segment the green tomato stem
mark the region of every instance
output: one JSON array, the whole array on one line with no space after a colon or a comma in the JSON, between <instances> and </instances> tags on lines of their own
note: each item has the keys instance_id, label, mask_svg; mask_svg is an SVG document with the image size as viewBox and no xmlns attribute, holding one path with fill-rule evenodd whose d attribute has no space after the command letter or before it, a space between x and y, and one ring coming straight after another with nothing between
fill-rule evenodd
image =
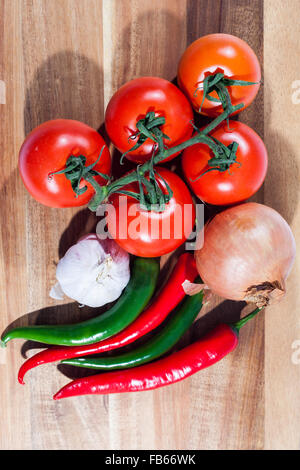
<instances>
[{"instance_id":1,"label":"green tomato stem","mask_svg":"<svg viewBox=\"0 0 300 470\"><path fill-rule=\"evenodd\" d=\"M244 107L244 103L240 103L237 105L228 107L222 114L217 117L202 130L197 133L196 135L176 146L166 149L160 149L158 153L142 165L140 165L138 171L143 175L149 171L153 165L161 162L172 155L198 143L204 143L210 147L214 152L216 144L206 136L221 123L228 118L230 114ZM96 211L100 204L110 195L121 190L125 186L131 183L138 181L139 177L136 171L132 171L132 172L105 186L106 190L104 191L97 191L95 195L91 200L88 206L91 211Z\"/></svg>"}]
</instances>

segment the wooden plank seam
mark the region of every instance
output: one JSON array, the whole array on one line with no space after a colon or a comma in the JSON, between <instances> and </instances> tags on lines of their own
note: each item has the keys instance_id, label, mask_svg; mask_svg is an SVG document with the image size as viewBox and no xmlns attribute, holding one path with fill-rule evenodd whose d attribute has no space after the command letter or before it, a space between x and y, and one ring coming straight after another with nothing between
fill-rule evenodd
<instances>
[{"instance_id":1,"label":"wooden plank seam","mask_svg":"<svg viewBox=\"0 0 300 470\"><path fill-rule=\"evenodd\" d=\"M7 350L1 347L0 348L0 365L2 365L6 364L7 360Z\"/></svg>"},{"instance_id":2,"label":"wooden plank seam","mask_svg":"<svg viewBox=\"0 0 300 470\"><path fill-rule=\"evenodd\" d=\"M2 80L0 80L0 104L6 104L6 85L4 81Z\"/></svg>"}]
</instances>

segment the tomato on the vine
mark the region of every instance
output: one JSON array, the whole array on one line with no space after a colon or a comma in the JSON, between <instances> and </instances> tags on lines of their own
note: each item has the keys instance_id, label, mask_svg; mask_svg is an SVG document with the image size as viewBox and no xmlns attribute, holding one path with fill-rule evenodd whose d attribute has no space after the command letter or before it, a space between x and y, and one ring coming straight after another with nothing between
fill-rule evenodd
<instances>
[{"instance_id":1,"label":"tomato on the vine","mask_svg":"<svg viewBox=\"0 0 300 470\"><path fill-rule=\"evenodd\" d=\"M236 153L236 162L230 165L228 170L221 172L218 170L211 170L208 161L214 156L212 150L205 144L199 143L185 149L182 156L182 166L185 177L195 195L204 202L215 205L229 205L244 201L256 193L263 183L266 175L268 162L267 150L262 140L255 131L245 124L240 122L231 120L228 124L224 123L211 132L210 136L219 141L226 146L236 142L238 145Z\"/></svg>"},{"instance_id":2,"label":"tomato on the vine","mask_svg":"<svg viewBox=\"0 0 300 470\"><path fill-rule=\"evenodd\" d=\"M244 106L240 111L250 105L256 96L259 89L261 77L261 72L259 62L256 55L249 45L240 38L227 34L211 34L202 37L192 43L185 51L180 60L178 68L178 84L190 101L196 111L202 114L213 117L222 113L223 109L219 99L211 101L207 98L203 99L203 82L206 77L218 73L224 73L224 78L256 83L251 85L231 85L227 87L231 100L232 106L243 102ZM216 99L218 96L216 91L212 91L211 96Z\"/></svg>"},{"instance_id":3,"label":"tomato on the vine","mask_svg":"<svg viewBox=\"0 0 300 470\"><path fill-rule=\"evenodd\" d=\"M20 150L19 157L19 170L25 186L31 195L42 204L52 207L66 207L81 206L87 204L95 193L93 186L83 178L78 185L78 191L83 193L77 196L65 174L52 174L65 168L69 157L83 158L86 167L95 163L101 152L101 157L92 170L106 176L110 174L111 166L111 157L104 140L97 131L82 122L66 119L58 119L45 122L33 130L26 138ZM107 183L106 179L98 174L94 174L95 181L101 185Z\"/></svg>"},{"instance_id":4,"label":"tomato on the vine","mask_svg":"<svg viewBox=\"0 0 300 470\"><path fill-rule=\"evenodd\" d=\"M156 117L165 117L165 124L160 127L161 131L168 137L163 139L165 146L172 147L188 139L191 135L193 131L191 123L193 116L192 108L188 100L179 88L170 82L164 79L156 77L141 77L130 81L123 85L112 97L107 106L105 117L105 124L106 130L112 142L115 146L122 154L127 152L126 157L130 160L135 162L142 163L151 158L154 150L155 142L148 137L137 150L130 151L136 144L138 140L137 129L136 124L140 119L144 119L149 112L153 112ZM173 159L178 153L166 159L165 161Z\"/></svg>"},{"instance_id":5,"label":"tomato on the vine","mask_svg":"<svg viewBox=\"0 0 300 470\"><path fill-rule=\"evenodd\" d=\"M107 212L106 219L108 230L111 235L122 248L133 255L145 257L158 257L174 250L180 246L189 236L193 230L195 219L195 209L192 197L188 188L179 176L167 169L160 167L158 170L157 181L164 194L167 194L167 187L165 183L171 188L173 195L162 211L158 212L153 210L149 211L142 209L139 202L130 195L113 194L108 198L113 208L107 207ZM138 192L139 188L138 183L134 182L126 185L122 190Z\"/></svg>"}]
</instances>

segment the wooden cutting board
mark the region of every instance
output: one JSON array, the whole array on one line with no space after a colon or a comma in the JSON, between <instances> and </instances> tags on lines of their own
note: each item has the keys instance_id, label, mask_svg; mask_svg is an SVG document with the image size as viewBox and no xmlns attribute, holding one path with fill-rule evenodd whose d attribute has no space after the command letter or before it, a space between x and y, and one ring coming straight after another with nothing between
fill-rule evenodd
<instances>
[{"instance_id":1,"label":"wooden cutting board","mask_svg":"<svg viewBox=\"0 0 300 470\"><path fill-rule=\"evenodd\" d=\"M298 126L300 115L297 92L300 87L299 57L300 53L299 0L110 0L0 0L0 129L1 157L0 328L1 332L10 324L75 322L94 314L87 309L78 309L75 304L52 301L47 294L55 279L55 264L80 235L93 229L98 219L86 209L51 209L41 206L28 195L20 179L17 168L18 152L26 134L37 125L49 119L68 118L80 120L103 132L104 109L115 90L129 79L145 75L159 76L171 80L176 78L178 60L188 44L204 34L219 32L230 33L245 39L257 54L264 70L264 82L254 103L238 117L252 127L264 138L269 154L269 172L264 186L253 199L276 208L292 226L296 239L300 241L299 178L300 155ZM151 392L106 396L88 396L53 402L52 395L71 378L71 371L50 363L29 372L24 387L17 383L17 370L25 359L37 351L37 344L16 340L0 351L0 449L197 449L300 449L300 368L294 354L300 341L298 268L296 263L288 282L288 294L282 303L268 310L242 329L239 348L218 364L176 385ZM221 320L230 321L245 313L244 304L215 299L205 309L204 315L182 341L184 345ZM161 263L173 264L174 258L165 257ZM118 154L114 152L116 166Z\"/></svg>"}]
</instances>

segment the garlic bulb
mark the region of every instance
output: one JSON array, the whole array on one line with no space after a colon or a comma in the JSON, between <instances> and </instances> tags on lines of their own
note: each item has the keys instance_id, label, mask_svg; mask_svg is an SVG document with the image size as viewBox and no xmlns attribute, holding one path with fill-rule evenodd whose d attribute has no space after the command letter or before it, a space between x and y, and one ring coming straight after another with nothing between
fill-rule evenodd
<instances>
[{"instance_id":1,"label":"garlic bulb","mask_svg":"<svg viewBox=\"0 0 300 470\"><path fill-rule=\"evenodd\" d=\"M82 238L66 252L65 256L59 261L56 271L57 284L50 290L50 297L55 299L62 300L65 295L75 300L81 304L93 307L99 307L115 300L119 297L130 279L129 254L116 244L112 239L99 240L96 234L91 234Z\"/></svg>"}]
</instances>

